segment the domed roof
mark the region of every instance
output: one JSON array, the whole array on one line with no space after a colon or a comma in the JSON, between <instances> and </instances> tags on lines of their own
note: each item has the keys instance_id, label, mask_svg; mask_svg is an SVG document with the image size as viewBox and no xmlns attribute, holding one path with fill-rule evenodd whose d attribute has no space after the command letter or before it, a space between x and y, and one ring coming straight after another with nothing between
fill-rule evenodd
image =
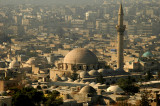
<instances>
[{"instance_id":1,"label":"domed roof","mask_svg":"<svg viewBox=\"0 0 160 106\"><path fill-rule=\"evenodd\" d=\"M69 82L73 82L73 80L69 78L68 81Z\"/></svg>"},{"instance_id":2,"label":"domed roof","mask_svg":"<svg viewBox=\"0 0 160 106\"><path fill-rule=\"evenodd\" d=\"M77 48L71 51L66 55L64 59L64 63L77 64L97 64L98 63L98 59L94 53L87 49L83 48Z\"/></svg>"},{"instance_id":3,"label":"domed roof","mask_svg":"<svg viewBox=\"0 0 160 106\"><path fill-rule=\"evenodd\" d=\"M84 71L80 73L80 78L84 78L89 77L89 74L85 71Z\"/></svg>"},{"instance_id":4,"label":"domed roof","mask_svg":"<svg viewBox=\"0 0 160 106\"><path fill-rule=\"evenodd\" d=\"M107 87L107 92L119 93L123 93L124 91L117 85L114 85L110 86L108 89Z\"/></svg>"},{"instance_id":5,"label":"domed roof","mask_svg":"<svg viewBox=\"0 0 160 106\"><path fill-rule=\"evenodd\" d=\"M9 68L15 68L20 67L20 63L16 60L18 59L14 59L9 65Z\"/></svg>"},{"instance_id":6,"label":"domed roof","mask_svg":"<svg viewBox=\"0 0 160 106\"><path fill-rule=\"evenodd\" d=\"M143 57L153 57L153 54L149 51L145 52L142 56Z\"/></svg>"},{"instance_id":7,"label":"domed roof","mask_svg":"<svg viewBox=\"0 0 160 106\"><path fill-rule=\"evenodd\" d=\"M81 81L78 79L77 80L73 81L77 83Z\"/></svg>"},{"instance_id":8,"label":"domed roof","mask_svg":"<svg viewBox=\"0 0 160 106\"><path fill-rule=\"evenodd\" d=\"M105 69L99 69L98 71L99 73L103 73L107 70Z\"/></svg>"},{"instance_id":9,"label":"domed roof","mask_svg":"<svg viewBox=\"0 0 160 106\"><path fill-rule=\"evenodd\" d=\"M112 74L112 72L108 70L104 69L100 69L97 71L103 75L101 76L108 76Z\"/></svg>"},{"instance_id":10,"label":"domed roof","mask_svg":"<svg viewBox=\"0 0 160 106\"><path fill-rule=\"evenodd\" d=\"M65 76L63 76L60 78L64 81L67 81L69 79Z\"/></svg>"},{"instance_id":11,"label":"domed roof","mask_svg":"<svg viewBox=\"0 0 160 106\"><path fill-rule=\"evenodd\" d=\"M96 85L103 85L101 83L97 83Z\"/></svg>"},{"instance_id":12,"label":"domed roof","mask_svg":"<svg viewBox=\"0 0 160 106\"><path fill-rule=\"evenodd\" d=\"M35 63L35 57L30 57L32 58L28 58L30 59L25 63L29 64L30 64L30 65Z\"/></svg>"},{"instance_id":13,"label":"domed roof","mask_svg":"<svg viewBox=\"0 0 160 106\"><path fill-rule=\"evenodd\" d=\"M100 74L96 71L98 70L91 70L88 72L90 76L98 76Z\"/></svg>"},{"instance_id":14,"label":"domed roof","mask_svg":"<svg viewBox=\"0 0 160 106\"><path fill-rule=\"evenodd\" d=\"M97 85L96 84L95 82L93 82L89 84L93 85Z\"/></svg>"},{"instance_id":15,"label":"domed roof","mask_svg":"<svg viewBox=\"0 0 160 106\"><path fill-rule=\"evenodd\" d=\"M90 82L85 82L85 84L90 84Z\"/></svg>"},{"instance_id":16,"label":"domed roof","mask_svg":"<svg viewBox=\"0 0 160 106\"><path fill-rule=\"evenodd\" d=\"M79 93L88 94L92 94L96 93L96 90L92 87L88 85L85 86L81 89Z\"/></svg>"},{"instance_id":17,"label":"domed roof","mask_svg":"<svg viewBox=\"0 0 160 106\"><path fill-rule=\"evenodd\" d=\"M80 82L81 83L85 83L82 79Z\"/></svg>"}]
</instances>

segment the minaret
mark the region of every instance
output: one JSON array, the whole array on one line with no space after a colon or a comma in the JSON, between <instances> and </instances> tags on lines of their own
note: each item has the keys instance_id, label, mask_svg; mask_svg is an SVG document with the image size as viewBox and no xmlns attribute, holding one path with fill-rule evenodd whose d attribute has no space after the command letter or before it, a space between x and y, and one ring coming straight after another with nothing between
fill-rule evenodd
<instances>
[{"instance_id":1,"label":"minaret","mask_svg":"<svg viewBox=\"0 0 160 106\"><path fill-rule=\"evenodd\" d=\"M127 26L123 25L123 14L124 16L123 11L122 4L121 4L119 9L118 16L118 25L116 25L117 33L118 42L117 49L117 69L123 69L124 64L123 49L123 39L125 28Z\"/></svg>"}]
</instances>

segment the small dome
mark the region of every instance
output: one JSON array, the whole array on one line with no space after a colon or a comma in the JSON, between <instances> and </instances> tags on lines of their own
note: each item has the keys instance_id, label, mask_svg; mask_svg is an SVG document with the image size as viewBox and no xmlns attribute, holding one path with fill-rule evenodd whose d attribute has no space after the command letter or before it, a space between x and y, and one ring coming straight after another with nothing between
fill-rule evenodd
<instances>
[{"instance_id":1,"label":"small dome","mask_svg":"<svg viewBox=\"0 0 160 106\"><path fill-rule=\"evenodd\" d=\"M42 79L39 79L38 82L42 82Z\"/></svg>"},{"instance_id":2,"label":"small dome","mask_svg":"<svg viewBox=\"0 0 160 106\"><path fill-rule=\"evenodd\" d=\"M82 79L80 82L81 83L85 83Z\"/></svg>"},{"instance_id":3,"label":"small dome","mask_svg":"<svg viewBox=\"0 0 160 106\"><path fill-rule=\"evenodd\" d=\"M113 85L107 88L107 92L119 93L123 93L124 91L117 85Z\"/></svg>"},{"instance_id":4,"label":"small dome","mask_svg":"<svg viewBox=\"0 0 160 106\"><path fill-rule=\"evenodd\" d=\"M103 85L101 83L97 83L96 85Z\"/></svg>"},{"instance_id":5,"label":"small dome","mask_svg":"<svg viewBox=\"0 0 160 106\"><path fill-rule=\"evenodd\" d=\"M88 72L90 76L98 76L100 74L96 71L98 70L91 70Z\"/></svg>"},{"instance_id":6,"label":"small dome","mask_svg":"<svg viewBox=\"0 0 160 106\"><path fill-rule=\"evenodd\" d=\"M100 69L97 71L103 75L103 76L107 76L111 74L110 71L109 71L105 69Z\"/></svg>"},{"instance_id":7,"label":"small dome","mask_svg":"<svg viewBox=\"0 0 160 106\"><path fill-rule=\"evenodd\" d=\"M69 79L67 77L63 76L61 77L62 81L67 81Z\"/></svg>"},{"instance_id":8,"label":"small dome","mask_svg":"<svg viewBox=\"0 0 160 106\"><path fill-rule=\"evenodd\" d=\"M77 48L71 51L66 55L64 59L64 63L75 64L97 64L98 63L98 59L94 53L87 49L83 48Z\"/></svg>"},{"instance_id":9,"label":"small dome","mask_svg":"<svg viewBox=\"0 0 160 106\"><path fill-rule=\"evenodd\" d=\"M85 70L80 70L76 71L76 73L80 73L84 71Z\"/></svg>"},{"instance_id":10,"label":"small dome","mask_svg":"<svg viewBox=\"0 0 160 106\"><path fill-rule=\"evenodd\" d=\"M99 69L98 71L99 73L103 73L107 70L105 69Z\"/></svg>"},{"instance_id":11,"label":"small dome","mask_svg":"<svg viewBox=\"0 0 160 106\"><path fill-rule=\"evenodd\" d=\"M20 63L15 59L10 63L9 68L16 68L20 67Z\"/></svg>"},{"instance_id":12,"label":"small dome","mask_svg":"<svg viewBox=\"0 0 160 106\"><path fill-rule=\"evenodd\" d=\"M40 85L32 85L33 88L38 89L36 88Z\"/></svg>"},{"instance_id":13,"label":"small dome","mask_svg":"<svg viewBox=\"0 0 160 106\"><path fill-rule=\"evenodd\" d=\"M145 52L142 56L143 57L153 57L153 54L149 51Z\"/></svg>"},{"instance_id":14,"label":"small dome","mask_svg":"<svg viewBox=\"0 0 160 106\"><path fill-rule=\"evenodd\" d=\"M78 79L73 82L77 83L81 81L80 80Z\"/></svg>"},{"instance_id":15,"label":"small dome","mask_svg":"<svg viewBox=\"0 0 160 106\"><path fill-rule=\"evenodd\" d=\"M102 86L106 86L106 84L102 84Z\"/></svg>"},{"instance_id":16,"label":"small dome","mask_svg":"<svg viewBox=\"0 0 160 106\"><path fill-rule=\"evenodd\" d=\"M86 82L85 84L90 84L90 82Z\"/></svg>"},{"instance_id":17,"label":"small dome","mask_svg":"<svg viewBox=\"0 0 160 106\"><path fill-rule=\"evenodd\" d=\"M84 71L80 73L80 78L85 78L89 77L89 74L85 71Z\"/></svg>"},{"instance_id":18,"label":"small dome","mask_svg":"<svg viewBox=\"0 0 160 106\"><path fill-rule=\"evenodd\" d=\"M26 63L30 65L34 64L35 62L35 57L33 57L29 58L29 59Z\"/></svg>"},{"instance_id":19,"label":"small dome","mask_svg":"<svg viewBox=\"0 0 160 106\"><path fill-rule=\"evenodd\" d=\"M25 87L32 87L31 84L26 84Z\"/></svg>"},{"instance_id":20,"label":"small dome","mask_svg":"<svg viewBox=\"0 0 160 106\"><path fill-rule=\"evenodd\" d=\"M73 82L73 80L69 78L68 81L69 82Z\"/></svg>"},{"instance_id":21,"label":"small dome","mask_svg":"<svg viewBox=\"0 0 160 106\"><path fill-rule=\"evenodd\" d=\"M96 92L96 90L92 87L88 85L85 86L81 89L79 93L86 94L95 94Z\"/></svg>"},{"instance_id":22,"label":"small dome","mask_svg":"<svg viewBox=\"0 0 160 106\"><path fill-rule=\"evenodd\" d=\"M93 82L89 84L93 85L92 86L97 84L94 82Z\"/></svg>"}]
</instances>

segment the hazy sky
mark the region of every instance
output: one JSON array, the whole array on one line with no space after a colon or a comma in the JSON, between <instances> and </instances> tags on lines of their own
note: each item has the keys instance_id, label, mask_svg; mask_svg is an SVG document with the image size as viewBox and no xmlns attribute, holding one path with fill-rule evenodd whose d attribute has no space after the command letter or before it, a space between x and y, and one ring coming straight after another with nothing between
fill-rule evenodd
<instances>
[{"instance_id":1,"label":"hazy sky","mask_svg":"<svg viewBox=\"0 0 160 106\"><path fill-rule=\"evenodd\" d=\"M3 5L8 4L74 4L74 3L79 4L83 4L86 3L84 4L93 3L96 1L101 2L104 0L0 0L0 4L5 4Z\"/></svg>"}]
</instances>

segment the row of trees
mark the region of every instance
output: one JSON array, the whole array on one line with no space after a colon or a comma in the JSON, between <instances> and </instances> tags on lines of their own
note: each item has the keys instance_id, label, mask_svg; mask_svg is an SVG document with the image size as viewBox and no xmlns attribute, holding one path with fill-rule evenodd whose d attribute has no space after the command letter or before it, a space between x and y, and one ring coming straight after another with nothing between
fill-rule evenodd
<instances>
[{"instance_id":1,"label":"row of trees","mask_svg":"<svg viewBox=\"0 0 160 106\"><path fill-rule=\"evenodd\" d=\"M12 105L15 106L37 106L37 105L39 106L41 104L45 104L47 106L57 106L61 104L63 104L63 100L60 96L60 93L57 91L48 92L48 93L44 95L44 93L40 91L38 91L38 90L31 87L27 87L25 88L20 89L16 88L11 89L11 93L10 91L9 95L12 96Z\"/></svg>"},{"instance_id":2,"label":"row of trees","mask_svg":"<svg viewBox=\"0 0 160 106\"><path fill-rule=\"evenodd\" d=\"M123 78L119 79L117 83L125 92L134 94L135 93L139 92L139 87L134 84L135 80L135 79L129 76L127 77L129 78Z\"/></svg>"}]
</instances>

